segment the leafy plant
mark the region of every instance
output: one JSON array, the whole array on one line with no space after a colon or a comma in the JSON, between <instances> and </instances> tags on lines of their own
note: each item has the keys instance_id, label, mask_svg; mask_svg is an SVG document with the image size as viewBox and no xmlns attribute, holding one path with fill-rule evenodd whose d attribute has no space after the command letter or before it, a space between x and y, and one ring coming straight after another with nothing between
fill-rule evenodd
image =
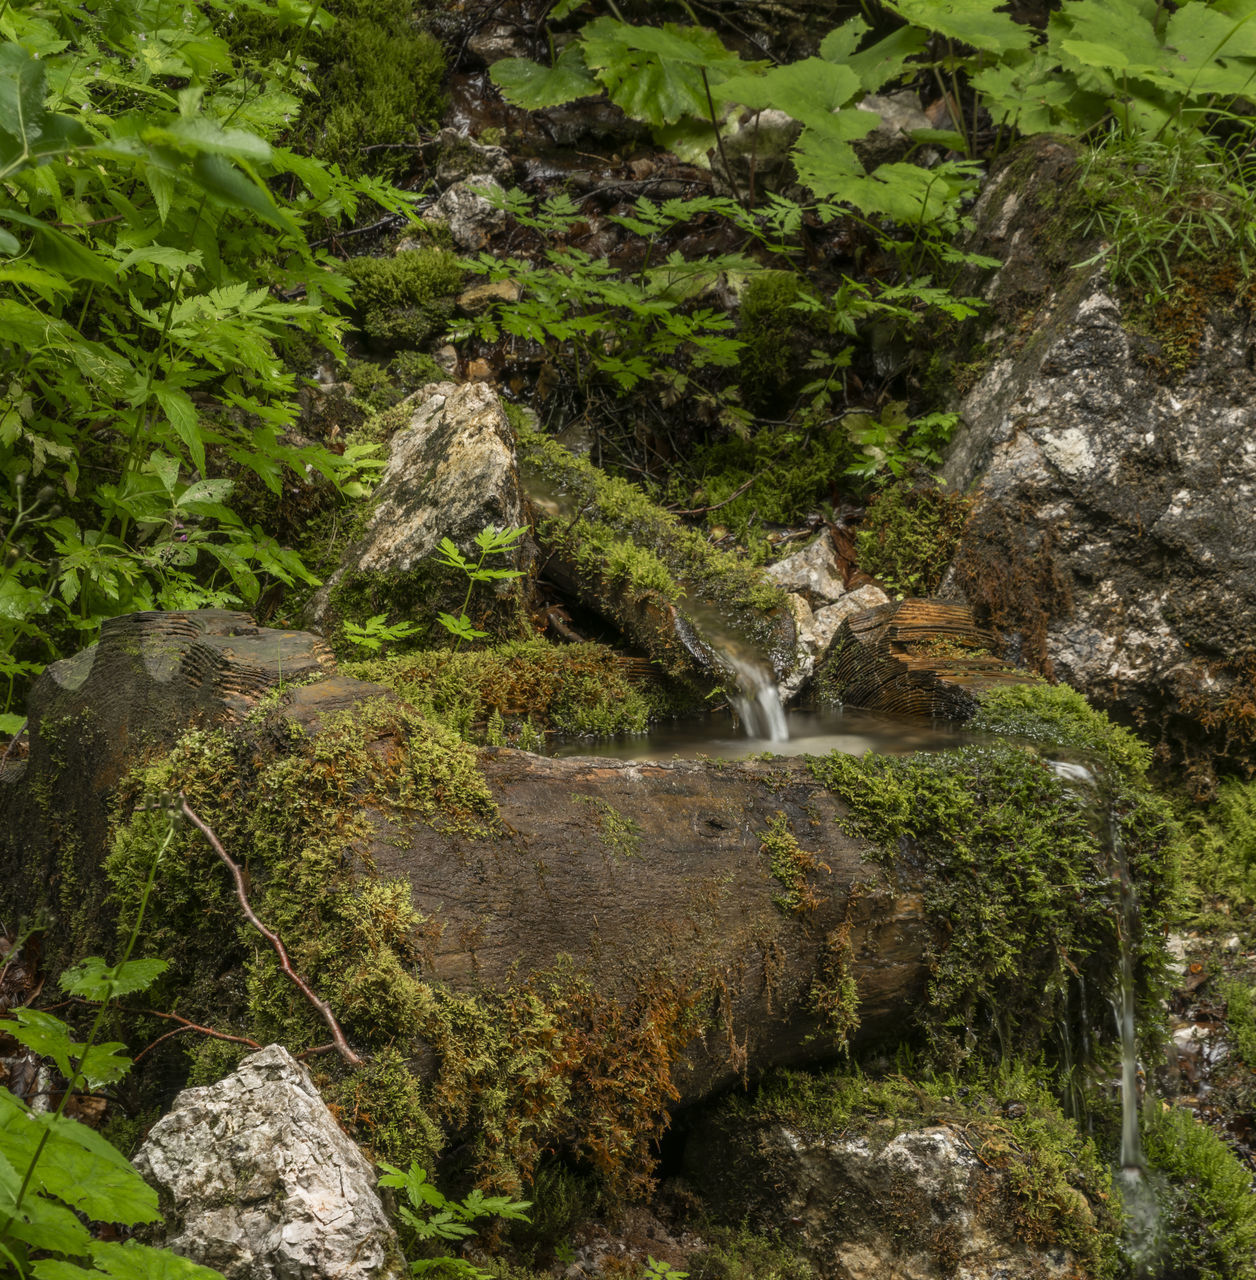
<instances>
[{"instance_id":1,"label":"leafy plant","mask_svg":"<svg viewBox=\"0 0 1256 1280\"><path fill-rule=\"evenodd\" d=\"M380 1164L386 1173L379 1180L380 1186L396 1189L404 1193L407 1203L398 1206L397 1214L410 1230L415 1241L427 1246L443 1242L460 1242L476 1234L477 1228L471 1224L487 1219L527 1222L530 1202L513 1200L510 1196L486 1196L476 1187L460 1201L449 1200L428 1178L426 1172L417 1162L412 1162L407 1172L387 1163ZM417 1275L435 1274L465 1278L469 1280L493 1280L490 1274L461 1258L446 1256L410 1261L411 1274Z\"/></svg>"},{"instance_id":2,"label":"leafy plant","mask_svg":"<svg viewBox=\"0 0 1256 1280\"><path fill-rule=\"evenodd\" d=\"M50 1058L66 1082L54 1111L36 1111L6 1088L0 1086L0 1257L14 1277L56 1280L107 1276L117 1280L220 1280L218 1273L166 1251L129 1241L125 1244L97 1238L89 1229L89 1223L109 1223L129 1227L160 1221L156 1195L121 1153L96 1132L65 1114L75 1091L98 1089L121 1080L132 1065L121 1044L99 1040L111 1000L148 988L166 968L164 961L132 958L158 867L176 829L171 815L165 838L152 860L123 958L111 966L98 956L85 959L63 974L58 983L66 994L99 1006L86 1038L78 1042L65 1022L41 1010L18 1008L0 1029L40 1056Z\"/></svg>"},{"instance_id":3,"label":"leafy plant","mask_svg":"<svg viewBox=\"0 0 1256 1280\"><path fill-rule=\"evenodd\" d=\"M307 84L297 62L301 40L319 12L317 6L248 0L250 10L286 30L287 57L266 66L232 51L213 24L229 12L221 0L177 14L156 0L105 8L47 0L5 8L0 64L0 515L9 537L0 585L0 644L10 688L108 617L128 610L250 603L271 583L313 582L303 562L231 506L232 491L243 477L278 494L286 474L320 477L344 493L362 492L361 476L375 464L362 446L338 456L321 446L288 444L283 434L297 419L296 384L281 358L297 337L338 353L347 283L306 239L306 226L354 211L365 197L403 215L409 201L377 182L354 178L276 145ZM52 494L36 510L23 499L18 477Z\"/></svg>"},{"instance_id":4,"label":"leafy plant","mask_svg":"<svg viewBox=\"0 0 1256 1280\"><path fill-rule=\"evenodd\" d=\"M417 625L408 621L403 621L390 625L386 624L386 614L378 614L369 618L361 625L347 620L343 625L343 634L351 643L370 652L378 652L384 644L389 644L413 636L419 629Z\"/></svg>"},{"instance_id":5,"label":"leafy plant","mask_svg":"<svg viewBox=\"0 0 1256 1280\"><path fill-rule=\"evenodd\" d=\"M467 591L458 617L443 612L438 615L438 620L444 628L457 638L456 648L461 646L462 641L483 638L487 633L474 628L466 611L476 583L516 579L523 576L522 570L487 568L483 564L489 556L509 555L528 531L528 526L514 528L498 530L488 526L475 536L474 542L480 553L479 558L473 565L449 538L443 538L438 548L437 563L459 570L467 576Z\"/></svg>"}]
</instances>

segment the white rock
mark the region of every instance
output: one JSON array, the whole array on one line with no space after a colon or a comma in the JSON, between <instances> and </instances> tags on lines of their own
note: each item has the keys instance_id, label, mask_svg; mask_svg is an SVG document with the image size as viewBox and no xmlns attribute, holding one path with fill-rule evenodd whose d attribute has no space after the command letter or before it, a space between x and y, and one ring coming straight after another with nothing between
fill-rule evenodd
<instances>
[{"instance_id":1,"label":"white rock","mask_svg":"<svg viewBox=\"0 0 1256 1280\"><path fill-rule=\"evenodd\" d=\"M351 1140L341 1131L305 1070L282 1046L272 1045L245 1059L237 1071L214 1085L185 1090L176 1099L173 1110L156 1124L134 1160L139 1171L158 1190L167 1223L166 1246L181 1255L222 1272L228 1280L386 1280L406 1274L405 1262L375 1189L375 1173Z\"/></svg>"},{"instance_id":2,"label":"white rock","mask_svg":"<svg viewBox=\"0 0 1256 1280\"><path fill-rule=\"evenodd\" d=\"M461 248L472 251L485 247L492 235L505 226L506 214L478 191L502 191L501 185L492 174L477 174L455 183L444 192L428 212L431 219L447 223L453 240Z\"/></svg>"},{"instance_id":3,"label":"white rock","mask_svg":"<svg viewBox=\"0 0 1256 1280\"><path fill-rule=\"evenodd\" d=\"M767 568L766 576L785 590L802 594L813 608L820 608L837 600L846 594L832 539L826 530L801 550Z\"/></svg>"},{"instance_id":4,"label":"white rock","mask_svg":"<svg viewBox=\"0 0 1256 1280\"><path fill-rule=\"evenodd\" d=\"M823 653L828 647L841 624L846 618L868 609L888 603L890 598L882 589L870 583L847 593L837 602L816 611L814 615L815 641L818 653Z\"/></svg>"}]
</instances>

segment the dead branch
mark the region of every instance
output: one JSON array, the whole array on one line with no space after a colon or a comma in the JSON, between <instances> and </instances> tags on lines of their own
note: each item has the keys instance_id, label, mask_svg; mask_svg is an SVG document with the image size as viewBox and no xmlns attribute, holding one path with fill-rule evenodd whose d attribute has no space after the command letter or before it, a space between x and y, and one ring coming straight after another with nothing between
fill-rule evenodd
<instances>
[{"instance_id":1,"label":"dead branch","mask_svg":"<svg viewBox=\"0 0 1256 1280\"><path fill-rule=\"evenodd\" d=\"M234 880L237 898L247 919L271 944L278 956L281 968L323 1018L332 1033L336 1049L346 1061L355 1066L362 1064L362 1060L349 1046L336 1018L328 1005L314 993L293 968L281 939L262 922L252 909L247 897L243 874L240 867L226 852L215 833L188 804L185 797L180 793L181 811L204 835L217 855L231 871Z\"/></svg>"}]
</instances>

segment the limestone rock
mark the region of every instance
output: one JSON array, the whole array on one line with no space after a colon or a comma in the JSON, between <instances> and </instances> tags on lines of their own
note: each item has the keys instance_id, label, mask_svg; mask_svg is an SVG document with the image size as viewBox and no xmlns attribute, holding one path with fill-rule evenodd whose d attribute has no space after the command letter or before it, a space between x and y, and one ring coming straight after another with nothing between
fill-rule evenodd
<instances>
[{"instance_id":1,"label":"limestone rock","mask_svg":"<svg viewBox=\"0 0 1256 1280\"><path fill-rule=\"evenodd\" d=\"M1238 667L1256 631L1256 368L1252 356L1256 327L1247 310L1220 297L1198 312L1198 352L1187 368L1165 371L1157 339L1133 331L1103 273L1054 270L1090 256L1087 246L1050 239L1059 234L1042 212L1049 191L1052 209L1073 177L1075 159L1061 143L1038 139L991 182L974 211L981 232L972 247L1006 259L984 288L993 322L983 335L984 371L960 404L963 425L946 458L943 474L951 487L980 493L948 582L1002 631L1022 660L1076 687L1097 703L1138 719L1173 748L1192 754L1227 748L1216 737L1205 743L1198 715L1201 702L1222 705L1231 689L1252 678Z\"/></svg>"},{"instance_id":2,"label":"limestone rock","mask_svg":"<svg viewBox=\"0 0 1256 1280\"><path fill-rule=\"evenodd\" d=\"M460 309L467 315L477 315L486 311L496 303L512 303L517 302L522 292L519 284L510 280L484 282L470 287L458 296L457 302Z\"/></svg>"},{"instance_id":3,"label":"limestone rock","mask_svg":"<svg viewBox=\"0 0 1256 1280\"><path fill-rule=\"evenodd\" d=\"M471 175L489 175L499 183L508 183L513 176L513 166L506 148L481 144L455 128L447 128L440 131L437 138L439 149L435 169L436 186L442 190L460 181L471 179Z\"/></svg>"},{"instance_id":4,"label":"limestone rock","mask_svg":"<svg viewBox=\"0 0 1256 1280\"><path fill-rule=\"evenodd\" d=\"M502 192L501 185L492 173L479 173L454 183L441 195L429 212L430 220L447 222L452 240L463 250L477 251L485 247L493 235L505 226L506 214L477 191L489 190Z\"/></svg>"},{"instance_id":5,"label":"limestone rock","mask_svg":"<svg viewBox=\"0 0 1256 1280\"><path fill-rule=\"evenodd\" d=\"M863 611L888 602L889 598L882 589L870 583L843 594L840 600L813 610L804 595L796 592L786 597L797 625L798 655L794 666L779 685L784 698L791 699L802 689L812 675L816 665L828 650L835 634L845 619Z\"/></svg>"},{"instance_id":6,"label":"limestone rock","mask_svg":"<svg viewBox=\"0 0 1256 1280\"><path fill-rule=\"evenodd\" d=\"M710 1136L700 1130L686 1155L687 1170L722 1213L750 1210L751 1221L761 1229L778 1230L790 1245L813 1263L820 1280L1045 1280L1088 1274L1070 1251L1031 1246L1018 1239L1012 1217L1006 1211L1008 1175L985 1164L951 1127L931 1126L899 1132L893 1121L832 1135L775 1123L731 1137L732 1150L709 1147ZM699 1162L706 1159L714 1172L704 1173ZM1079 1191L1076 1210L1087 1213ZM713 1179L730 1184L724 1190Z\"/></svg>"},{"instance_id":7,"label":"limestone rock","mask_svg":"<svg viewBox=\"0 0 1256 1280\"><path fill-rule=\"evenodd\" d=\"M307 624L325 628L332 621L335 589L351 575L394 576L412 573L433 554L442 538L449 537L468 555L475 535L486 527L517 527L525 523L512 429L493 390L484 384L431 383L402 404L411 411L409 423L392 437L389 462L373 498L373 508L360 538L348 548L339 566L306 606ZM526 568L527 552L521 548L512 560L498 559L493 567Z\"/></svg>"},{"instance_id":8,"label":"limestone rock","mask_svg":"<svg viewBox=\"0 0 1256 1280\"><path fill-rule=\"evenodd\" d=\"M853 615L889 602L889 596L880 588L872 584L867 584L845 594L841 599L830 605L816 610L813 616L814 637L813 642L817 654L823 654L828 648L841 623Z\"/></svg>"},{"instance_id":9,"label":"limestone rock","mask_svg":"<svg viewBox=\"0 0 1256 1280\"><path fill-rule=\"evenodd\" d=\"M375 1189L375 1173L350 1139L341 1131L305 1071L282 1046L272 1045L245 1059L238 1070L212 1086L188 1089L179 1095L171 1112L156 1123L135 1159L136 1168L158 1190L166 1220L166 1245L181 1255L221 1271L227 1280L324 1280L385 1280L406 1275L406 1266Z\"/></svg>"},{"instance_id":10,"label":"limestone rock","mask_svg":"<svg viewBox=\"0 0 1256 1280\"><path fill-rule=\"evenodd\" d=\"M845 587L831 536L825 530L802 549L770 566L766 569L766 576L787 591L803 595L814 610L831 604L846 594Z\"/></svg>"}]
</instances>

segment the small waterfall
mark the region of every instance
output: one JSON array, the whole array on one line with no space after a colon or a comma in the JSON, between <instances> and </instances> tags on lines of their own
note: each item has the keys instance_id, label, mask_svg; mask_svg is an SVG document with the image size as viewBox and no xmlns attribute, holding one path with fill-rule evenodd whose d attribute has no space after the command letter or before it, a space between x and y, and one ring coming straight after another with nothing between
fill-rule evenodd
<instances>
[{"instance_id":1,"label":"small waterfall","mask_svg":"<svg viewBox=\"0 0 1256 1280\"><path fill-rule=\"evenodd\" d=\"M716 649L718 660L729 668L735 688L730 695L745 733L751 737L783 742L789 740L789 732L781 696L772 671L763 660L752 659L732 650L722 651Z\"/></svg>"}]
</instances>

